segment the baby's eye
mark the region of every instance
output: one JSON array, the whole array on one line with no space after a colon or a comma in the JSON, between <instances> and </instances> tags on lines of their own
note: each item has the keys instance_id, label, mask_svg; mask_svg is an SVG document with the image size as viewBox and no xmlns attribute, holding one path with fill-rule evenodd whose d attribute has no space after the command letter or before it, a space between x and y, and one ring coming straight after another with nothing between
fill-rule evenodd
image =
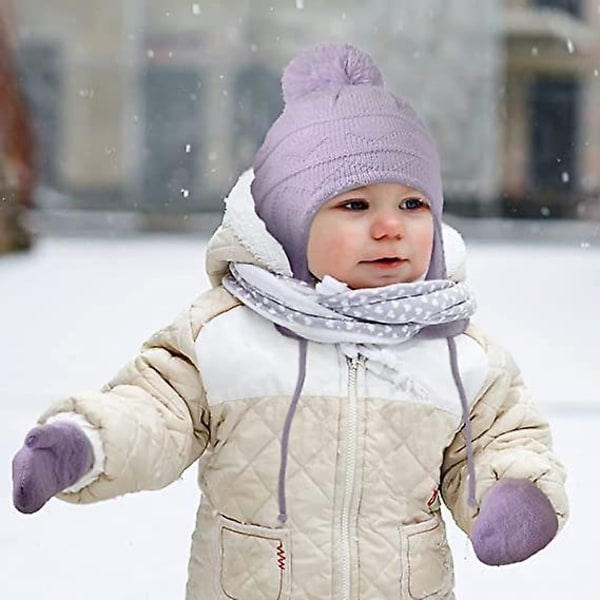
<instances>
[{"instance_id":1,"label":"baby's eye","mask_svg":"<svg viewBox=\"0 0 600 600\"><path fill-rule=\"evenodd\" d=\"M400 208L404 210L417 210L429 207L426 201L420 198L407 198L402 200L400 204Z\"/></svg>"},{"instance_id":2,"label":"baby's eye","mask_svg":"<svg viewBox=\"0 0 600 600\"><path fill-rule=\"evenodd\" d=\"M356 200L351 200L344 202L342 206L347 209L351 211L360 211L368 209L368 204L365 200L355 199Z\"/></svg>"}]
</instances>

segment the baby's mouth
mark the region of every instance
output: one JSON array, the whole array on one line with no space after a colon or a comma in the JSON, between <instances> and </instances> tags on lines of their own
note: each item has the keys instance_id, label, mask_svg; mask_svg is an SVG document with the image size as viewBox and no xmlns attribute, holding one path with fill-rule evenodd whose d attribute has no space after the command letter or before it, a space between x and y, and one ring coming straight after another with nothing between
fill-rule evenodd
<instances>
[{"instance_id":1,"label":"baby's mouth","mask_svg":"<svg viewBox=\"0 0 600 600\"><path fill-rule=\"evenodd\" d=\"M364 261L365 263L385 267L392 267L397 266L404 262L407 260L399 257L380 257L380 258L368 261Z\"/></svg>"}]
</instances>

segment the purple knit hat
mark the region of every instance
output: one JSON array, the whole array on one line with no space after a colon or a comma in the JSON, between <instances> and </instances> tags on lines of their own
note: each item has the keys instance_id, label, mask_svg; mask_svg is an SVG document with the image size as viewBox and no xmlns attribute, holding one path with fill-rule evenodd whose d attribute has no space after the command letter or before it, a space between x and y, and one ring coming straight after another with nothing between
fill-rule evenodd
<instances>
[{"instance_id":1,"label":"purple knit hat","mask_svg":"<svg viewBox=\"0 0 600 600\"><path fill-rule=\"evenodd\" d=\"M434 246L426 279L438 279L446 276L441 233L441 217L443 202L439 159L435 143L425 126L410 105L385 89L381 72L367 54L348 44L324 44L297 56L283 70L282 89L285 108L268 132L255 158L252 191L257 213L273 236L282 244L290 261L294 277L309 282L314 281L308 270L306 253L309 232L313 217L322 205L331 198L348 190L374 183L399 183L419 189L429 201L434 221Z\"/></svg>"}]
</instances>

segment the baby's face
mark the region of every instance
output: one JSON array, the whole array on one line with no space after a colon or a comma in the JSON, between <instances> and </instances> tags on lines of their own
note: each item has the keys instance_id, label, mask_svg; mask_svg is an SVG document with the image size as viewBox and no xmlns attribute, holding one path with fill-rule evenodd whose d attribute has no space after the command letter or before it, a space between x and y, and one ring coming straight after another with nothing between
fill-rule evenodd
<instances>
[{"instance_id":1,"label":"baby's face","mask_svg":"<svg viewBox=\"0 0 600 600\"><path fill-rule=\"evenodd\" d=\"M331 199L322 206L315 216L310 229L307 252L309 271L320 280L328 274L353 289L378 287L397 283L415 281L426 274L432 252L434 229L432 215L425 196L416 189L395 183L378 183L348 191Z\"/></svg>"}]
</instances>

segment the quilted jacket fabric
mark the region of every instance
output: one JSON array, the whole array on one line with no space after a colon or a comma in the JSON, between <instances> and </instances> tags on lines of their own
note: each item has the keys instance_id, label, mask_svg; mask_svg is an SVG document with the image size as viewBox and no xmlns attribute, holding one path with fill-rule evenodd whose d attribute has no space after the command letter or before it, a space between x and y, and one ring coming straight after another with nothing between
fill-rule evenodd
<instances>
[{"instance_id":1,"label":"quilted jacket fabric","mask_svg":"<svg viewBox=\"0 0 600 600\"><path fill-rule=\"evenodd\" d=\"M478 509L467 506L466 456L460 400L452 379L446 340L421 340L404 343L395 350L428 395L418 398L397 390L365 368L362 360L348 362L335 345L308 343L305 386L291 428L286 485L288 521L279 523L277 489L283 426L298 374L298 342L280 335L271 324L240 304L218 284L228 259L260 262L227 226L216 233L208 254L208 270L215 285L171 324L146 341L139 355L123 368L100 392L69 397L51 407L39 422L64 411L80 414L99 430L106 457L101 476L81 490L60 495L69 502L93 502L140 490L161 488L176 480L187 467L199 460L199 482L202 492L190 557L187 600L382 599L453 599L453 568L440 511L440 492L460 527L469 533ZM567 515L563 470L552 451L548 426L536 411L511 356L473 326L456 340L460 369L471 408L478 500L501 477L525 477L535 482L550 499L562 526Z\"/></svg>"}]
</instances>

